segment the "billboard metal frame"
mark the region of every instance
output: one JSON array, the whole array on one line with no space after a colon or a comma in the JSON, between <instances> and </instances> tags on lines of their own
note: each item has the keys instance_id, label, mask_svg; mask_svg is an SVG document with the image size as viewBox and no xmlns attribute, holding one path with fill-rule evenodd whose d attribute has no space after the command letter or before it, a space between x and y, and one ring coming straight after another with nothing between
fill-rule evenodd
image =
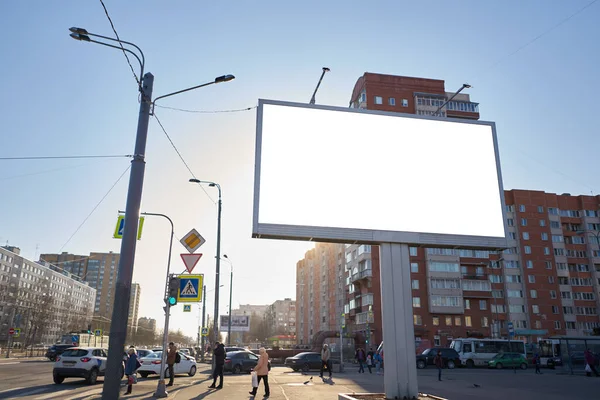
<instances>
[{"instance_id":1,"label":"billboard metal frame","mask_svg":"<svg viewBox=\"0 0 600 400\"><path fill-rule=\"evenodd\" d=\"M486 125L491 127L499 189L502 216L505 236L507 231L506 211L495 123L484 121L475 121L452 118L445 118L379 111L338 107L259 99L259 104L257 108L255 162L254 196L252 238L258 238L314 241L323 242L379 244L384 243L397 243L415 246L466 249L500 250L508 247L506 237L498 237L444 234L420 232L386 231L362 229L259 223L260 182L261 174L263 105L271 105L377 115L461 123L468 124Z\"/></svg>"}]
</instances>

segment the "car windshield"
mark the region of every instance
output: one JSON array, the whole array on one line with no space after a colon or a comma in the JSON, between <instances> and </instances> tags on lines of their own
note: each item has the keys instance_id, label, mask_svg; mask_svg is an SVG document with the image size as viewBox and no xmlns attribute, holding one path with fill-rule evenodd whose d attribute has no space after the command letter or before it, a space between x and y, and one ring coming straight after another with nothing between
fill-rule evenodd
<instances>
[{"instance_id":1,"label":"car windshield","mask_svg":"<svg viewBox=\"0 0 600 400\"><path fill-rule=\"evenodd\" d=\"M62 356L65 357L82 357L87 355L88 353L88 351L83 349L71 349L63 352Z\"/></svg>"},{"instance_id":2,"label":"car windshield","mask_svg":"<svg viewBox=\"0 0 600 400\"><path fill-rule=\"evenodd\" d=\"M420 354L425 355L426 355L430 353L432 349L427 349L425 350Z\"/></svg>"},{"instance_id":3,"label":"car windshield","mask_svg":"<svg viewBox=\"0 0 600 400\"><path fill-rule=\"evenodd\" d=\"M304 353L300 353L295 356L297 358L307 357L311 354L312 354L314 353L306 352L302 352Z\"/></svg>"},{"instance_id":4,"label":"car windshield","mask_svg":"<svg viewBox=\"0 0 600 400\"><path fill-rule=\"evenodd\" d=\"M502 358L504 354L507 354L505 353L500 353L496 354L493 358L494 359L498 359Z\"/></svg>"}]
</instances>

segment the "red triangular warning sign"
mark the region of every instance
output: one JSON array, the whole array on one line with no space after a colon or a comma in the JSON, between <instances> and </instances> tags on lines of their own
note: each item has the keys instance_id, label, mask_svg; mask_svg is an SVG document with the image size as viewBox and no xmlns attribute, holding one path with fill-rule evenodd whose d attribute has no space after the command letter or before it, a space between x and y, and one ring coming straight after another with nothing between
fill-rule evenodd
<instances>
[{"instance_id":1,"label":"red triangular warning sign","mask_svg":"<svg viewBox=\"0 0 600 400\"><path fill-rule=\"evenodd\" d=\"M201 253L195 254L191 254L185 253L187 254L180 254L188 273L191 273L195 266L198 262L202 255Z\"/></svg>"}]
</instances>

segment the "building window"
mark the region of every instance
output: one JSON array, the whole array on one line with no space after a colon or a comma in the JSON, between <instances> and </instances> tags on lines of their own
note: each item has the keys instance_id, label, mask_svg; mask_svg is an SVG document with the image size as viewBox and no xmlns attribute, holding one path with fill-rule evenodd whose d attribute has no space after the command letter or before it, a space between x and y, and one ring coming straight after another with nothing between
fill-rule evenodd
<instances>
[{"instance_id":1,"label":"building window","mask_svg":"<svg viewBox=\"0 0 600 400\"><path fill-rule=\"evenodd\" d=\"M535 276L533 275L529 275L528 278L529 283L535 283Z\"/></svg>"},{"instance_id":2,"label":"building window","mask_svg":"<svg viewBox=\"0 0 600 400\"><path fill-rule=\"evenodd\" d=\"M388 104L391 106L395 106L396 102L395 104L395 98L391 97L388 100Z\"/></svg>"},{"instance_id":3,"label":"building window","mask_svg":"<svg viewBox=\"0 0 600 400\"><path fill-rule=\"evenodd\" d=\"M436 346L440 346L441 344L440 337L439 335L435 335L434 338L434 345Z\"/></svg>"},{"instance_id":4,"label":"building window","mask_svg":"<svg viewBox=\"0 0 600 400\"><path fill-rule=\"evenodd\" d=\"M404 107L408 107L408 99L402 99L402 106Z\"/></svg>"},{"instance_id":5,"label":"building window","mask_svg":"<svg viewBox=\"0 0 600 400\"><path fill-rule=\"evenodd\" d=\"M548 283L550 284L554 284L555 282L555 280L553 276L548 276Z\"/></svg>"},{"instance_id":6,"label":"building window","mask_svg":"<svg viewBox=\"0 0 600 400\"><path fill-rule=\"evenodd\" d=\"M413 319L414 325L422 325L422 317L419 315L413 315Z\"/></svg>"},{"instance_id":7,"label":"building window","mask_svg":"<svg viewBox=\"0 0 600 400\"><path fill-rule=\"evenodd\" d=\"M509 238L513 240L516 240L516 233L514 232L509 232Z\"/></svg>"},{"instance_id":8,"label":"building window","mask_svg":"<svg viewBox=\"0 0 600 400\"><path fill-rule=\"evenodd\" d=\"M417 280L412 280L412 289L419 289L419 281Z\"/></svg>"},{"instance_id":9,"label":"building window","mask_svg":"<svg viewBox=\"0 0 600 400\"><path fill-rule=\"evenodd\" d=\"M471 316L465 316L465 326L470 327L472 326Z\"/></svg>"},{"instance_id":10,"label":"building window","mask_svg":"<svg viewBox=\"0 0 600 400\"><path fill-rule=\"evenodd\" d=\"M547 233L541 233L541 240L546 241L548 240L548 236Z\"/></svg>"},{"instance_id":11,"label":"building window","mask_svg":"<svg viewBox=\"0 0 600 400\"><path fill-rule=\"evenodd\" d=\"M409 255L412 256L417 256L417 247L409 247Z\"/></svg>"},{"instance_id":12,"label":"building window","mask_svg":"<svg viewBox=\"0 0 600 400\"><path fill-rule=\"evenodd\" d=\"M460 316L456 316L458 317L455 317L455 325L457 326L461 326L462 324L462 320Z\"/></svg>"},{"instance_id":13,"label":"building window","mask_svg":"<svg viewBox=\"0 0 600 400\"><path fill-rule=\"evenodd\" d=\"M561 322L559 321L555 321L554 324L554 328L557 329L561 329Z\"/></svg>"},{"instance_id":14,"label":"building window","mask_svg":"<svg viewBox=\"0 0 600 400\"><path fill-rule=\"evenodd\" d=\"M507 219L507 225L510 226L514 226L514 220L512 218L508 218L510 219Z\"/></svg>"},{"instance_id":15,"label":"building window","mask_svg":"<svg viewBox=\"0 0 600 400\"><path fill-rule=\"evenodd\" d=\"M525 212L525 205L519 205L519 211L521 212Z\"/></svg>"},{"instance_id":16,"label":"building window","mask_svg":"<svg viewBox=\"0 0 600 400\"><path fill-rule=\"evenodd\" d=\"M420 298L421 297L413 297L413 307L417 308L421 307Z\"/></svg>"},{"instance_id":17,"label":"building window","mask_svg":"<svg viewBox=\"0 0 600 400\"><path fill-rule=\"evenodd\" d=\"M489 325L488 318L486 317L482 317L481 322L482 327L488 327Z\"/></svg>"},{"instance_id":18,"label":"building window","mask_svg":"<svg viewBox=\"0 0 600 400\"><path fill-rule=\"evenodd\" d=\"M439 317L435 316L433 316L433 325L435 326L439 326Z\"/></svg>"},{"instance_id":19,"label":"building window","mask_svg":"<svg viewBox=\"0 0 600 400\"><path fill-rule=\"evenodd\" d=\"M556 299L557 297L556 291L552 290L550 292L550 298L552 299Z\"/></svg>"},{"instance_id":20,"label":"building window","mask_svg":"<svg viewBox=\"0 0 600 400\"><path fill-rule=\"evenodd\" d=\"M532 269L533 267L533 261L531 260L527 260L526 262L526 266L528 269Z\"/></svg>"},{"instance_id":21,"label":"building window","mask_svg":"<svg viewBox=\"0 0 600 400\"><path fill-rule=\"evenodd\" d=\"M527 226L527 219L525 218L521 218L521 226Z\"/></svg>"},{"instance_id":22,"label":"building window","mask_svg":"<svg viewBox=\"0 0 600 400\"><path fill-rule=\"evenodd\" d=\"M445 317L445 322L446 326L452 326L452 317L448 316Z\"/></svg>"},{"instance_id":23,"label":"building window","mask_svg":"<svg viewBox=\"0 0 600 400\"><path fill-rule=\"evenodd\" d=\"M418 263L411 263L411 272L414 273L418 273L419 271L419 267Z\"/></svg>"},{"instance_id":24,"label":"building window","mask_svg":"<svg viewBox=\"0 0 600 400\"><path fill-rule=\"evenodd\" d=\"M524 240L529 240L530 236L529 238L529 233L527 232L523 232L522 235Z\"/></svg>"},{"instance_id":25,"label":"building window","mask_svg":"<svg viewBox=\"0 0 600 400\"><path fill-rule=\"evenodd\" d=\"M549 247L544 247L544 255L550 255L550 252Z\"/></svg>"},{"instance_id":26,"label":"building window","mask_svg":"<svg viewBox=\"0 0 600 400\"><path fill-rule=\"evenodd\" d=\"M545 227L546 225L546 221L544 219L540 219L542 220L539 220L539 226L541 227Z\"/></svg>"},{"instance_id":27,"label":"building window","mask_svg":"<svg viewBox=\"0 0 600 400\"><path fill-rule=\"evenodd\" d=\"M539 306L537 305L532 305L532 312L535 314L539 314Z\"/></svg>"},{"instance_id":28,"label":"building window","mask_svg":"<svg viewBox=\"0 0 600 400\"><path fill-rule=\"evenodd\" d=\"M383 104L383 101L381 96L375 96L374 99L375 104L379 105Z\"/></svg>"},{"instance_id":29,"label":"building window","mask_svg":"<svg viewBox=\"0 0 600 400\"><path fill-rule=\"evenodd\" d=\"M479 303L480 310L487 310L487 301L485 300L480 300Z\"/></svg>"},{"instance_id":30,"label":"building window","mask_svg":"<svg viewBox=\"0 0 600 400\"><path fill-rule=\"evenodd\" d=\"M525 255L526 254L531 254L531 247L529 246L524 246Z\"/></svg>"},{"instance_id":31,"label":"building window","mask_svg":"<svg viewBox=\"0 0 600 400\"><path fill-rule=\"evenodd\" d=\"M537 290L530 290L530 297L533 298L537 298Z\"/></svg>"},{"instance_id":32,"label":"building window","mask_svg":"<svg viewBox=\"0 0 600 400\"><path fill-rule=\"evenodd\" d=\"M465 309L469 309L471 308L470 305L470 300L468 299L464 299L464 307Z\"/></svg>"}]
</instances>

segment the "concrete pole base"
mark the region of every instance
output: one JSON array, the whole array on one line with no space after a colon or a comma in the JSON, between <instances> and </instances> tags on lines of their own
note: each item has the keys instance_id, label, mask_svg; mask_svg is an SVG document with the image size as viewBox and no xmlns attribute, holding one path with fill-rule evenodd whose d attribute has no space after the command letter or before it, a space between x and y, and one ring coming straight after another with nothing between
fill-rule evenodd
<instances>
[{"instance_id":1,"label":"concrete pole base","mask_svg":"<svg viewBox=\"0 0 600 400\"><path fill-rule=\"evenodd\" d=\"M168 393L166 390L165 380L159 380L159 381L156 392L155 392L153 396L156 398L164 398L168 397Z\"/></svg>"}]
</instances>

